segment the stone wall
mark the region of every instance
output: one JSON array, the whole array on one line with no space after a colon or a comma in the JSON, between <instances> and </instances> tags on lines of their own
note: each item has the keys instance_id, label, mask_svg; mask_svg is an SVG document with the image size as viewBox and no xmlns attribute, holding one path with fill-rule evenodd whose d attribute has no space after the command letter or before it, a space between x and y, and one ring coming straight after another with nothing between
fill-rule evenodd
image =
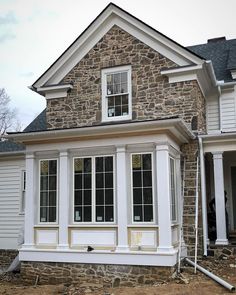
<instances>
[{"instance_id":1,"label":"stone wall","mask_svg":"<svg viewBox=\"0 0 236 295\"><path fill-rule=\"evenodd\" d=\"M18 251L16 250L10 250L0 249L0 268L7 268L18 254Z\"/></svg>"},{"instance_id":2,"label":"stone wall","mask_svg":"<svg viewBox=\"0 0 236 295\"><path fill-rule=\"evenodd\" d=\"M118 27L114 26L86 55L66 76L60 83L73 83L74 87L66 98L47 100L47 123L49 129L60 128L68 128L101 124L101 69L109 67L124 65L128 64L132 66L132 121L157 119L175 116L179 116L185 120L190 126L193 120L195 127L200 131L205 129L205 102L197 82L193 81L175 83L169 84L167 77L163 77L160 73L162 69L171 68L176 66L174 63L140 41Z\"/></svg>"},{"instance_id":3,"label":"stone wall","mask_svg":"<svg viewBox=\"0 0 236 295\"><path fill-rule=\"evenodd\" d=\"M183 223L183 227L184 239L187 246L188 254L191 257L193 257L195 252L195 220L196 198L196 186L197 166L198 144L198 140L194 140L190 143L186 144L182 146L181 150L185 158L185 179L184 200ZM198 217L198 255L202 257L203 251L202 253L203 239L202 241L203 234L201 213L202 211L201 203L200 184L200 168L199 171L199 199L198 208L199 212Z\"/></svg>"},{"instance_id":4,"label":"stone wall","mask_svg":"<svg viewBox=\"0 0 236 295\"><path fill-rule=\"evenodd\" d=\"M78 283L80 284L85 283L98 284L104 287L135 286L139 284L152 284L169 280L175 269L171 267L136 266L126 265L111 265L89 264L63 263L52 263L30 262L22 262L21 267L21 277L25 284L33 284L38 276L38 284L51 284L68 283L73 284Z\"/></svg>"}]
</instances>

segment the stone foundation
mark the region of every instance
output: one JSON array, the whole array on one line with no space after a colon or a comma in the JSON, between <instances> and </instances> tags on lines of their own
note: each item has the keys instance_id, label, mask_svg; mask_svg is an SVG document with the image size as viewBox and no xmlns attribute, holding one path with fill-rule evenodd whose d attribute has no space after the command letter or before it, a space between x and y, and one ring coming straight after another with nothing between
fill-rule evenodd
<instances>
[{"instance_id":1,"label":"stone foundation","mask_svg":"<svg viewBox=\"0 0 236 295\"><path fill-rule=\"evenodd\" d=\"M233 257L236 257L236 245L218 246L220 245L209 245L208 248L208 256L212 256L218 259L224 259L226 260Z\"/></svg>"},{"instance_id":2,"label":"stone foundation","mask_svg":"<svg viewBox=\"0 0 236 295\"><path fill-rule=\"evenodd\" d=\"M38 284L58 284L62 283L75 284L80 284L87 283L96 284L106 288L124 286L132 287L133 286L147 284L152 284L169 280L175 269L174 267L163 267L143 266L121 265L112 265L90 264L56 263L21 262L21 277L25 284L34 284L38 275Z\"/></svg>"},{"instance_id":3,"label":"stone foundation","mask_svg":"<svg viewBox=\"0 0 236 295\"><path fill-rule=\"evenodd\" d=\"M7 268L18 254L18 250L10 250L0 249L0 268Z\"/></svg>"}]
</instances>

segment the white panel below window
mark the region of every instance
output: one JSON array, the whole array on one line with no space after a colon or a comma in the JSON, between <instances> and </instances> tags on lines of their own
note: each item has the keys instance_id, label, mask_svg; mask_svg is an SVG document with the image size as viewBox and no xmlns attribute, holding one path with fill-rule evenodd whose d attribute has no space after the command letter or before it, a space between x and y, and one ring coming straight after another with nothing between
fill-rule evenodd
<instances>
[{"instance_id":1,"label":"white panel below window","mask_svg":"<svg viewBox=\"0 0 236 295\"><path fill-rule=\"evenodd\" d=\"M46 245L49 246L53 246L57 245L58 241L58 230L51 230L41 229L37 229L36 232L36 245L42 246Z\"/></svg>"},{"instance_id":2,"label":"white panel below window","mask_svg":"<svg viewBox=\"0 0 236 295\"><path fill-rule=\"evenodd\" d=\"M89 230L71 230L71 246L88 246L107 247L115 247L116 245L116 230L91 230L87 229Z\"/></svg>"},{"instance_id":3,"label":"white panel below window","mask_svg":"<svg viewBox=\"0 0 236 295\"><path fill-rule=\"evenodd\" d=\"M131 247L140 247L138 246L145 248L156 248L157 246L157 233L156 231L144 230L131 230Z\"/></svg>"}]
</instances>

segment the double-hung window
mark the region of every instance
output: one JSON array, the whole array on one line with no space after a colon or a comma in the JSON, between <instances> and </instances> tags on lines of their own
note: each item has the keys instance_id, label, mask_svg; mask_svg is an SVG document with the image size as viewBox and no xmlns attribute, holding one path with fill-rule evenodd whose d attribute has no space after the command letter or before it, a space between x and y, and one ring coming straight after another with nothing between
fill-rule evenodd
<instances>
[{"instance_id":1,"label":"double-hung window","mask_svg":"<svg viewBox=\"0 0 236 295\"><path fill-rule=\"evenodd\" d=\"M102 70L102 117L103 121L121 120L132 119L132 113L131 82L131 66L122 66L119 67L107 69Z\"/></svg>"},{"instance_id":2,"label":"double-hung window","mask_svg":"<svg viewBox=\"0 0 236 295\"><path fill-rule=\"evenodd\" d=\"M40 214L39 212L40 218L40 222L56 222L57 220L57 161L58 160L55 159L51 160L41 160L40 163Z\"/></svg>"},{"instance_id":3,"label":"double-hung window","mask_svg":"<svg viewBox=\"0 0 236 295\"><path fill-rule=\"evenodd\" d=\"M153 169L152 160L152 153L143 153L141 154L132 154L132 161L131 159L132 167L132 188L133 210L133 222L153 222L154 220L153 213L154 209L153 202L153 178L152 173Z\"/></svg>"},{"instance_id":4,"label":"double-hung window","mask_svg":"<svg viewBox=\"0 0 236 295\"><path fill-rule=\"evenodd\" d=\"M114 161L113 156L98 156L94 157L74 158L74 222L114 222Z\"/></svg>"}]
</instances>

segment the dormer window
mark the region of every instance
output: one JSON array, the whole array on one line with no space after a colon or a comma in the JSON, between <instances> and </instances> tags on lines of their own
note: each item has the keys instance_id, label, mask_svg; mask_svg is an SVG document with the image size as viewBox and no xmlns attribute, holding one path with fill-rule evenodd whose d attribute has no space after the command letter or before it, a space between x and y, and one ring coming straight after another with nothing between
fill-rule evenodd
<instances>
[{"instance_id":1,"label":"dormer window","mask_svg":"<svg viewBox=\"0 0 236 295\"><path fill-rule=\"evenodd\" d=\"M120 67L112 68L102 70L102 121L125 120L132 118L132 111L131 88L131 66L124 66Z\"/></svg>"}]
</instances>

